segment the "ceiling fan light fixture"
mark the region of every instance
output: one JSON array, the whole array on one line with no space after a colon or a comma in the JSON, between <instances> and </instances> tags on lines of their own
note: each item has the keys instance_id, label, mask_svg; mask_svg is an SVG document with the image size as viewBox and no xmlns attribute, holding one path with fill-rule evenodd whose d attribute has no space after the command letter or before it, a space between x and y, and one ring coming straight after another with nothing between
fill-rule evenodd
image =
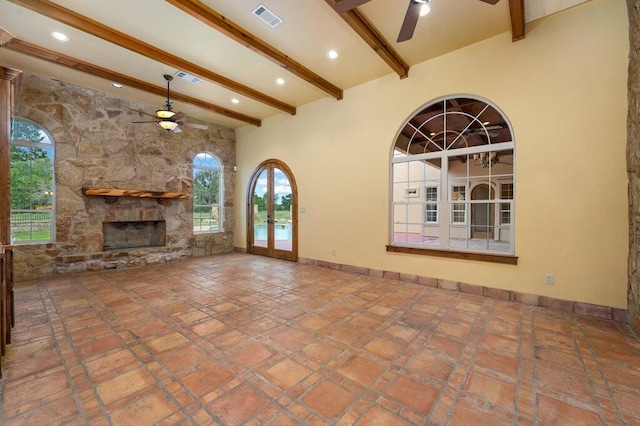
<instances>
[{"instance_id":1,"label":"ceiling fan light fixture","mask_svg":"<svg viewBox=\"0 0 640 426\"><path fill-rule=\"evenodd\" d=\"M430 2L423 2L421 6L419 14L421 17L424 16L425 16L431 12L431 7L429 3Z\"/></svg>"},{"instance_id":2,"label":"ceiling fan light fixture","mask_svg":"<svg viewBox=\"0 0 640 426\"><path fill-rule=\"evenodd\" d=\"M172 117L176 114L174 111L167 109L163 109L161 110L157 110L156 113L157 117L163 119L168 119Z\"/></svg>"},{"instance_id":3,"label":"ceiling fan light fixture","mask_svg":"<svg viewBox=\"0 0 640 426\"><path fill-rule=\"evenodd\" d=\"M164 129L170 131L175 129L178 125L178 123L174 121L168 120L162 120L157 123Z\"/></svg>"}]
</instances>

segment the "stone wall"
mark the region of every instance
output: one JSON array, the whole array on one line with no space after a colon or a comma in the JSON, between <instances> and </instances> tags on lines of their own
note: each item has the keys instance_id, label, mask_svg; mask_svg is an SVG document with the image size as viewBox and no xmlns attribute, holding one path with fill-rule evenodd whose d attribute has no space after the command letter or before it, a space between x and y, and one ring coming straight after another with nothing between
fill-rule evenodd
<instances>
[{"instance_id":1,"label":"stone wall","mask_svg":"<svg viewBox=\"0 0 640 426\"><path fill-rule=\"evenodd\" d=\"M40 125L50 133L55 144L56 197L55 201L56 237L55 243L17 246L15 258L15 276L18 281L48 276L57 273L141 265L152 262L177 260L186 257L233 251L234 205L235 130L209 123L209 130L201 130L182 127L182 133L167 132L152 124L131 124L145 118L131 109L152 112L154 108L27 72L23 76L15 116L30 120ZM192 160L198 152L209 152L218 157L224 166L225 203L223 233L193 234L192 227ZM166 220L166 247L121 251L114 261L114 253L103 253L102 221ZM159 202L154 199L119 198L111 204L102 197L87 197L82 194L82 187L92 187L163 191L186 191L188 199L166 199Z\"/></svg>"},{"instance_id":2,"label":"stone wall","mask_svg":"<svg viewBox=\"0 0 640 426\"><path fill-rule=\"evenodd\" d=\"M628 119L627 163L629 179L629 218L630 222L629 273L628 304L627 321L636 332L640 334L640 272L637 267L640 262L640 0L627 0L629 20L630 42L628 89L628 100L629 104Z\"/></svg>"}]
</instances>

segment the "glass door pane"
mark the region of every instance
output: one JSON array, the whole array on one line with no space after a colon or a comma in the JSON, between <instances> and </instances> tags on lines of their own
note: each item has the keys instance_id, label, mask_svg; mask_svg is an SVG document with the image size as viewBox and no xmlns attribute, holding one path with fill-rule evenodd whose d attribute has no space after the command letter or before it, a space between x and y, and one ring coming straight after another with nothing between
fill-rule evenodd
<instances>
[{"instance_id":1,"label":"glass door pane","mask_svg":"<svg viewBox=\"0 0 640 426\"><path fill-rule=\"evenodd\" d=\"M268 192L268 170L264 169L260 174L255 185L252 198L253 204L253 246L267 248L268 244L268 232L269 234L267 219L268 221L269 190Z\"/></svg>"},{"instance_id":2,"label":"glass door pane","mask_svg":"<svg viewBox=\"0 0 640 426\"><path fill-rule=\"evenodd\" d=\"M290 181L284 172L278 168L274 168L273 178L274 180L273 184L274 218L273 222L274 234L274 248L278 250L292 251L292 191Z\"/></svg>"}]
</instances>

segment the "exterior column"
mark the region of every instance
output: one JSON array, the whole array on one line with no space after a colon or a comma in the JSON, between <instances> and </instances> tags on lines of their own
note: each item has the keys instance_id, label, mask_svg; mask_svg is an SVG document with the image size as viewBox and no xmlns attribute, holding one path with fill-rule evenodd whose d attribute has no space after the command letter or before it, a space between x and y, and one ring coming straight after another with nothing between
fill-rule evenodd
<instances>
[{"instance_id":1,"label":"exterior column","mask_svg":"<svg viewBox=\"0 0 640 426\"><path fill-rule=\"evenodd\" d=\"M16 83L22 72L18 70L5 67L0 65L0 244L7 245L11 243L10 238L10 142L11 120L13 113L15 90Z\"/></svg>"}]
</instances>

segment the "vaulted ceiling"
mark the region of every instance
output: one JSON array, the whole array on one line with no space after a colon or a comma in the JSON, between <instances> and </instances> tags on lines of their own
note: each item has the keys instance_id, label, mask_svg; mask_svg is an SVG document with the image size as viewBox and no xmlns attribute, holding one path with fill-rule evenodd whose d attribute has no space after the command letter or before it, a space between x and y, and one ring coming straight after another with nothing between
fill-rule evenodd
<instances>
[{"instance_id":1,"label":"vaulted ceiling","mask_svg":"<svg viewBox=\"0 0 640 426\"><path fill-rule=\"evenodd\" d=\"M346 12L338 12L345 0L202 0L111 0L107 2L79 0L0 0L0 65L41 73L63 81L95 89L147 105L149 113L162 106L167 95L163 74L175 76L171 84L171 96L175 109L192 117L236 128L245 125L260 125L262 120L280 113L295 114L298 107L324 97L340 100L347 89L391 73L400 78L411 78L410 66L510 30L515 41L526 36L525 23L586 0L470 0L430 0L431 13L419 19L412 39L399 43L396 39L411 0L369 0ZM261 19L267 16L283 21L274 28ZM58 41L50 35L59 31L69 37L69 41ZM331 49L340 55L333 60L326 56ZM180 71L187 74L185 79L175 75ZM191 76L202 80L193 84ZM119 90L112 83L122 84Z\"/></svg>"}]
</instances>

